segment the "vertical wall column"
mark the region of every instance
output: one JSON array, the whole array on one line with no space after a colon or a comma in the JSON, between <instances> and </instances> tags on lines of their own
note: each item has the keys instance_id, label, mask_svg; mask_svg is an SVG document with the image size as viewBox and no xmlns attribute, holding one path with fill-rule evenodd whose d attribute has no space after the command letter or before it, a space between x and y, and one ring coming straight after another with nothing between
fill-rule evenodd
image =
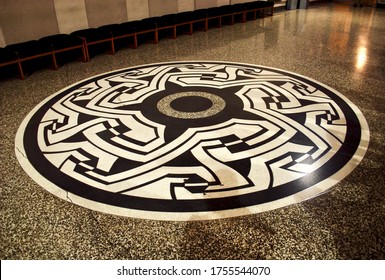
<instances>
[{"instance_id":1,"label":"vertical wall column","mask_svg":"<svg viewBox=\"0 0 385 280\"><path fill-rule=\"evenodd\" d=\"M148 1L140 0L126 0L126 6L128 21L138 20L149 17L149 8Z\"/></svg>"},{"instance_id":2,"label":"vertical wall column","mask_svg":"<svg viewBox=\"0 0 385 280\"><path fill-rule=\"evenodd\" d=\"M178 0L178 12L193 11L195 8L195 0Z\"/></svg>"},{"instance_id":3,"label":"vertical wall column","mask_svg":"<svg viewBox=\"0 0 385 280\"><path fill-rule=\"evenodd\" d=\"M126 22L128 19L126 7L126 0L116 0L112 1L100 0L85 0L87 16L89 27L98 27L103 25L110 24Z\"/></svg>"},{"instance_id":4,"label":"vertical wall column","mask_svg":"<svg viewBox=\"0 0 385 280\"><path fill-rule=\"evenodd\" d=\"M0 25L0 47L2 47L6 45L5 42L5 41L1 27Z\"/></svg>"},{"instance_id":5,"label":"vertical wall column","mask_svg":"<svg viewBox=\"0 0 385 280\"><path fill-rule=\"evenodd\" d=\"M230 0L218 0L217 6L221 6L228 5L230 4Z\"/></svg>"},{"instance_id":6,"label":"vertical wall column","mask_svg":"<svg viewBox=\"0 0 385 280\"><path fill-rule=\"evenodd\" d=\"M54 4L55 8L58 25L60 33L70 33L75 30L84 29L89 27L86 10L86 5L84 0L54 0Z\"/></svg>"},{"instance_id":7,"label":"vertical wall column","mask_svg":"<svg viewBox=\"0 0 385 280\"><path fill-rule=\"evenodd\" d=\"M0 12L0 25L2 29L4 41L7 45L35 39L45 36L59 33L59 29L53 0L26 1L24 0L14 0L10 1L2 1Z\"/></svg>"},{"instance_id":8,"label":"vertical wall column","mask_svg":"<svg viewBox=\"0 0 385 280\"><path fill-rule=\"evenodd\" d=\"M215 7L217 6L217 2L219 2L216 0L195 0L195 9L202 9L206 8Z\"/></svg>"},{"instance_id":9,"label":"vertical wall column","mask_svg":"<svg viewBox=\"0 0 385 280\"><path fill-rule=\"evenodd\" d=\"M162 16L163 15L177 13L178 11L178 0L150 0L148 1L149 9L149 13L150 17Z\"/></svg>"}]
</instances>

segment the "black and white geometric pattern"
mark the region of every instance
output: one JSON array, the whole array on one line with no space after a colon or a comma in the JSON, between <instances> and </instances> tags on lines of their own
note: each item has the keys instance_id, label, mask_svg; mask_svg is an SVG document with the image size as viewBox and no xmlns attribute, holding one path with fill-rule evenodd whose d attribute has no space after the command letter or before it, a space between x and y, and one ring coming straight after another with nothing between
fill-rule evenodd
<instances>
[{"instance_id":1,"label":"black and white geometric pattern","mask_svg":"<svg viewBox=\"0 0 385 280\"><path fill-rule=\"evenodd\" d=\"M307 199L326 190L346 176L362 159L369 143L369 130L364 118L358 109L339 93L311 79L286 71L253 65L222 62L174 62L140 66L111 72L79 82L53 95L34 109L23 122L16 138L16 148L19 161L28 174L43 187L58 196L85 207L109 213L141 218L182 220L221 218L265 211Z\"/></svg>"}]
</instances>

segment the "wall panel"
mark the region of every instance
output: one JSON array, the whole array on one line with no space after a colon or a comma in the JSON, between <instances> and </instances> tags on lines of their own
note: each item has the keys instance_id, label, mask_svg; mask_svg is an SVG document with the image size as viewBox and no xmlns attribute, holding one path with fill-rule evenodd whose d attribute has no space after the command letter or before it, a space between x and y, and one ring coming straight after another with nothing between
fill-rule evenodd
<instances>
[{"instance_id":1,"label":"wall panel","mask_svg":"<svg viewBox=\"0 0 385 280\"><path fill-rule=\"evenodd\" d=\"M10 44L17 43L38 38L45 36L59 33L59 30L53 0L41 0L37 1L19 0L0 0L0 25L2 28L4 39L7 45Z\"/></svg>"},{"instance_id":2,"label":"wall panel","mask_svg":"<svg viewBox=\"0 0 385 280\"><path fill-rule=\"evenodd\" d=\"M195 0L195 9L200 9L205 8L216 7L217 5L217 0Z\"/></svg>"},{"instance_id":3,"label":"wall panel","mask_svg":"<svg viewBox=\"0 0 385 280\"><path fill-rule=\"evenodd\" d=\"M6 45L2 30L1 25L0 27L0 47L4 47Z\"/></svg>"},{"instance_id":4,"label":"wall panel","mask_svg":"<svg viewBox=\"0 0 385 280\"><path fill-rule=\"evenodd\" d=\"M112 1L100 0L85 0L87 16L89 27L97 27L108 24L126 22L127 20L127 15L126 0L116 0Z\"/></svg>"},{"instance_id":5,"label":"wall panel","mask_svg":"<svg viewBox=\"0 0 385 280\"><path fill-rule=\"evenodd\" d=\"M191 11L193 11L195 8L195 0L178 0L178 12Z\"/></svg>"},{"instance_id":6,"label":"wall panel","mask_svg":"<svg viewBox=\"0 0 385 280\"><path fill-rule=\"evenodd\" d=\"M146 0L126 0L127 14L127 16L129 21L142 19L145 18L149 17L149 8L148 1Z\"/></svg>"},{"instance_id":7,"label":"wall panel","mask_svg":"<svg viewBox=\"0 0 385 280\"><path fill-rule=\"evenodd\" d=\"M161 16L166 14L170 14L177 13L178 11L178 0L149 0L149 11L150 17Z\"/></svg>"},{"instance_id":8,"label":"wall panel","mask_svg":"<svg viewBox=\"0 0 385 280\"><path fill-rule=\"evenodd\" d=\"M54 0L55 9L60 33L70 33L76 30L88 28L88 23L86 9L85 0Z\"/></svg>"},{"instance_id":9,"label":"wall panel","mask_svg":"<svg viewBox=\"0 0 385 280\"><path fill-rule=\"evenodd\" d=\"M218 6L229 5L230 4L230 0L218 0L218 5L217 3Z\"/></svg>"}]
</instances>

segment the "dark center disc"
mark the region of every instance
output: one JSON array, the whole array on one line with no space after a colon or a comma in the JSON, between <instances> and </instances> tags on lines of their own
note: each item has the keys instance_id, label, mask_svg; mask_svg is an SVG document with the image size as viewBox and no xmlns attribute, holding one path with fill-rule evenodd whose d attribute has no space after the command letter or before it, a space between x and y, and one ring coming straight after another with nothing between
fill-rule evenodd
<instances>
[{"instance_id":1,"label":"dark center disc","mask_svg":"<svg viewBox=\"0 0 385 280\"><path fill-rule=\"evenodd\" d=\"M170 104L170 105L174 110L182 112L199 112L207 110L213 106L213 102L209 99L204 97L198 96L186 96L173 100Z\"/></svg>"}]
</instances>

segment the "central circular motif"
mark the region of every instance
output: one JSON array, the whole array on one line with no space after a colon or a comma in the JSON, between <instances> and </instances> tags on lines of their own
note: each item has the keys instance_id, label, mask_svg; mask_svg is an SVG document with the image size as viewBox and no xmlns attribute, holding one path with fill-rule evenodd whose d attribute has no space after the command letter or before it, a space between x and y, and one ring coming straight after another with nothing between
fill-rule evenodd
<instances>
[{"instance_id":1,"label":"central circular motif","mask_svg":"<svg viewBox=\"0 0 385 280\"><path fill-rule=\"evenodd\" d=\"M160 100L157 105L158 110L162 113L168 116L180 119L195 119L206 118L215 115L224 109L227 103L220 97L210 93L202 92L183 92L181 93L175 93L167 96ZM209 100L209 106L206 105ZM181 108L178 111L178 107ZM204 108L207 106L208 108Z\"/></svg>"},{"instance_id":2,"label":"central circular motif","mask_svg":"<svg viewBox=\"0 0 385 280\"><path fill-rule=\"evenodd\" d=\"M182 97L172 101L170 105L175 110L181 112L201 112L205 111L209 109L213 106L213 102L209 99L203 98L205 97L196 96L192 96L190 97Z\"/></svg>"},{"instance_id":3,"label":"central circular motif","mask_svg":"<svg viewBox=\"0 0 385 280\"><path fill-rule=\"evenodd\" d=\"M131 217L166 220L192 220L230 217L269 210L305 200L325 191L348 175L358 164L365 154L369 141L369 128L359 109L341 94L321 83L297 74L273 68L246 64L221 62L176 62L138 66L103 74L74 84L49 97L31 111L20 126L15 141L15 151L20 164L29 175L44 188L60 198L94 210Z\"/></svg>"}]
</instances>

